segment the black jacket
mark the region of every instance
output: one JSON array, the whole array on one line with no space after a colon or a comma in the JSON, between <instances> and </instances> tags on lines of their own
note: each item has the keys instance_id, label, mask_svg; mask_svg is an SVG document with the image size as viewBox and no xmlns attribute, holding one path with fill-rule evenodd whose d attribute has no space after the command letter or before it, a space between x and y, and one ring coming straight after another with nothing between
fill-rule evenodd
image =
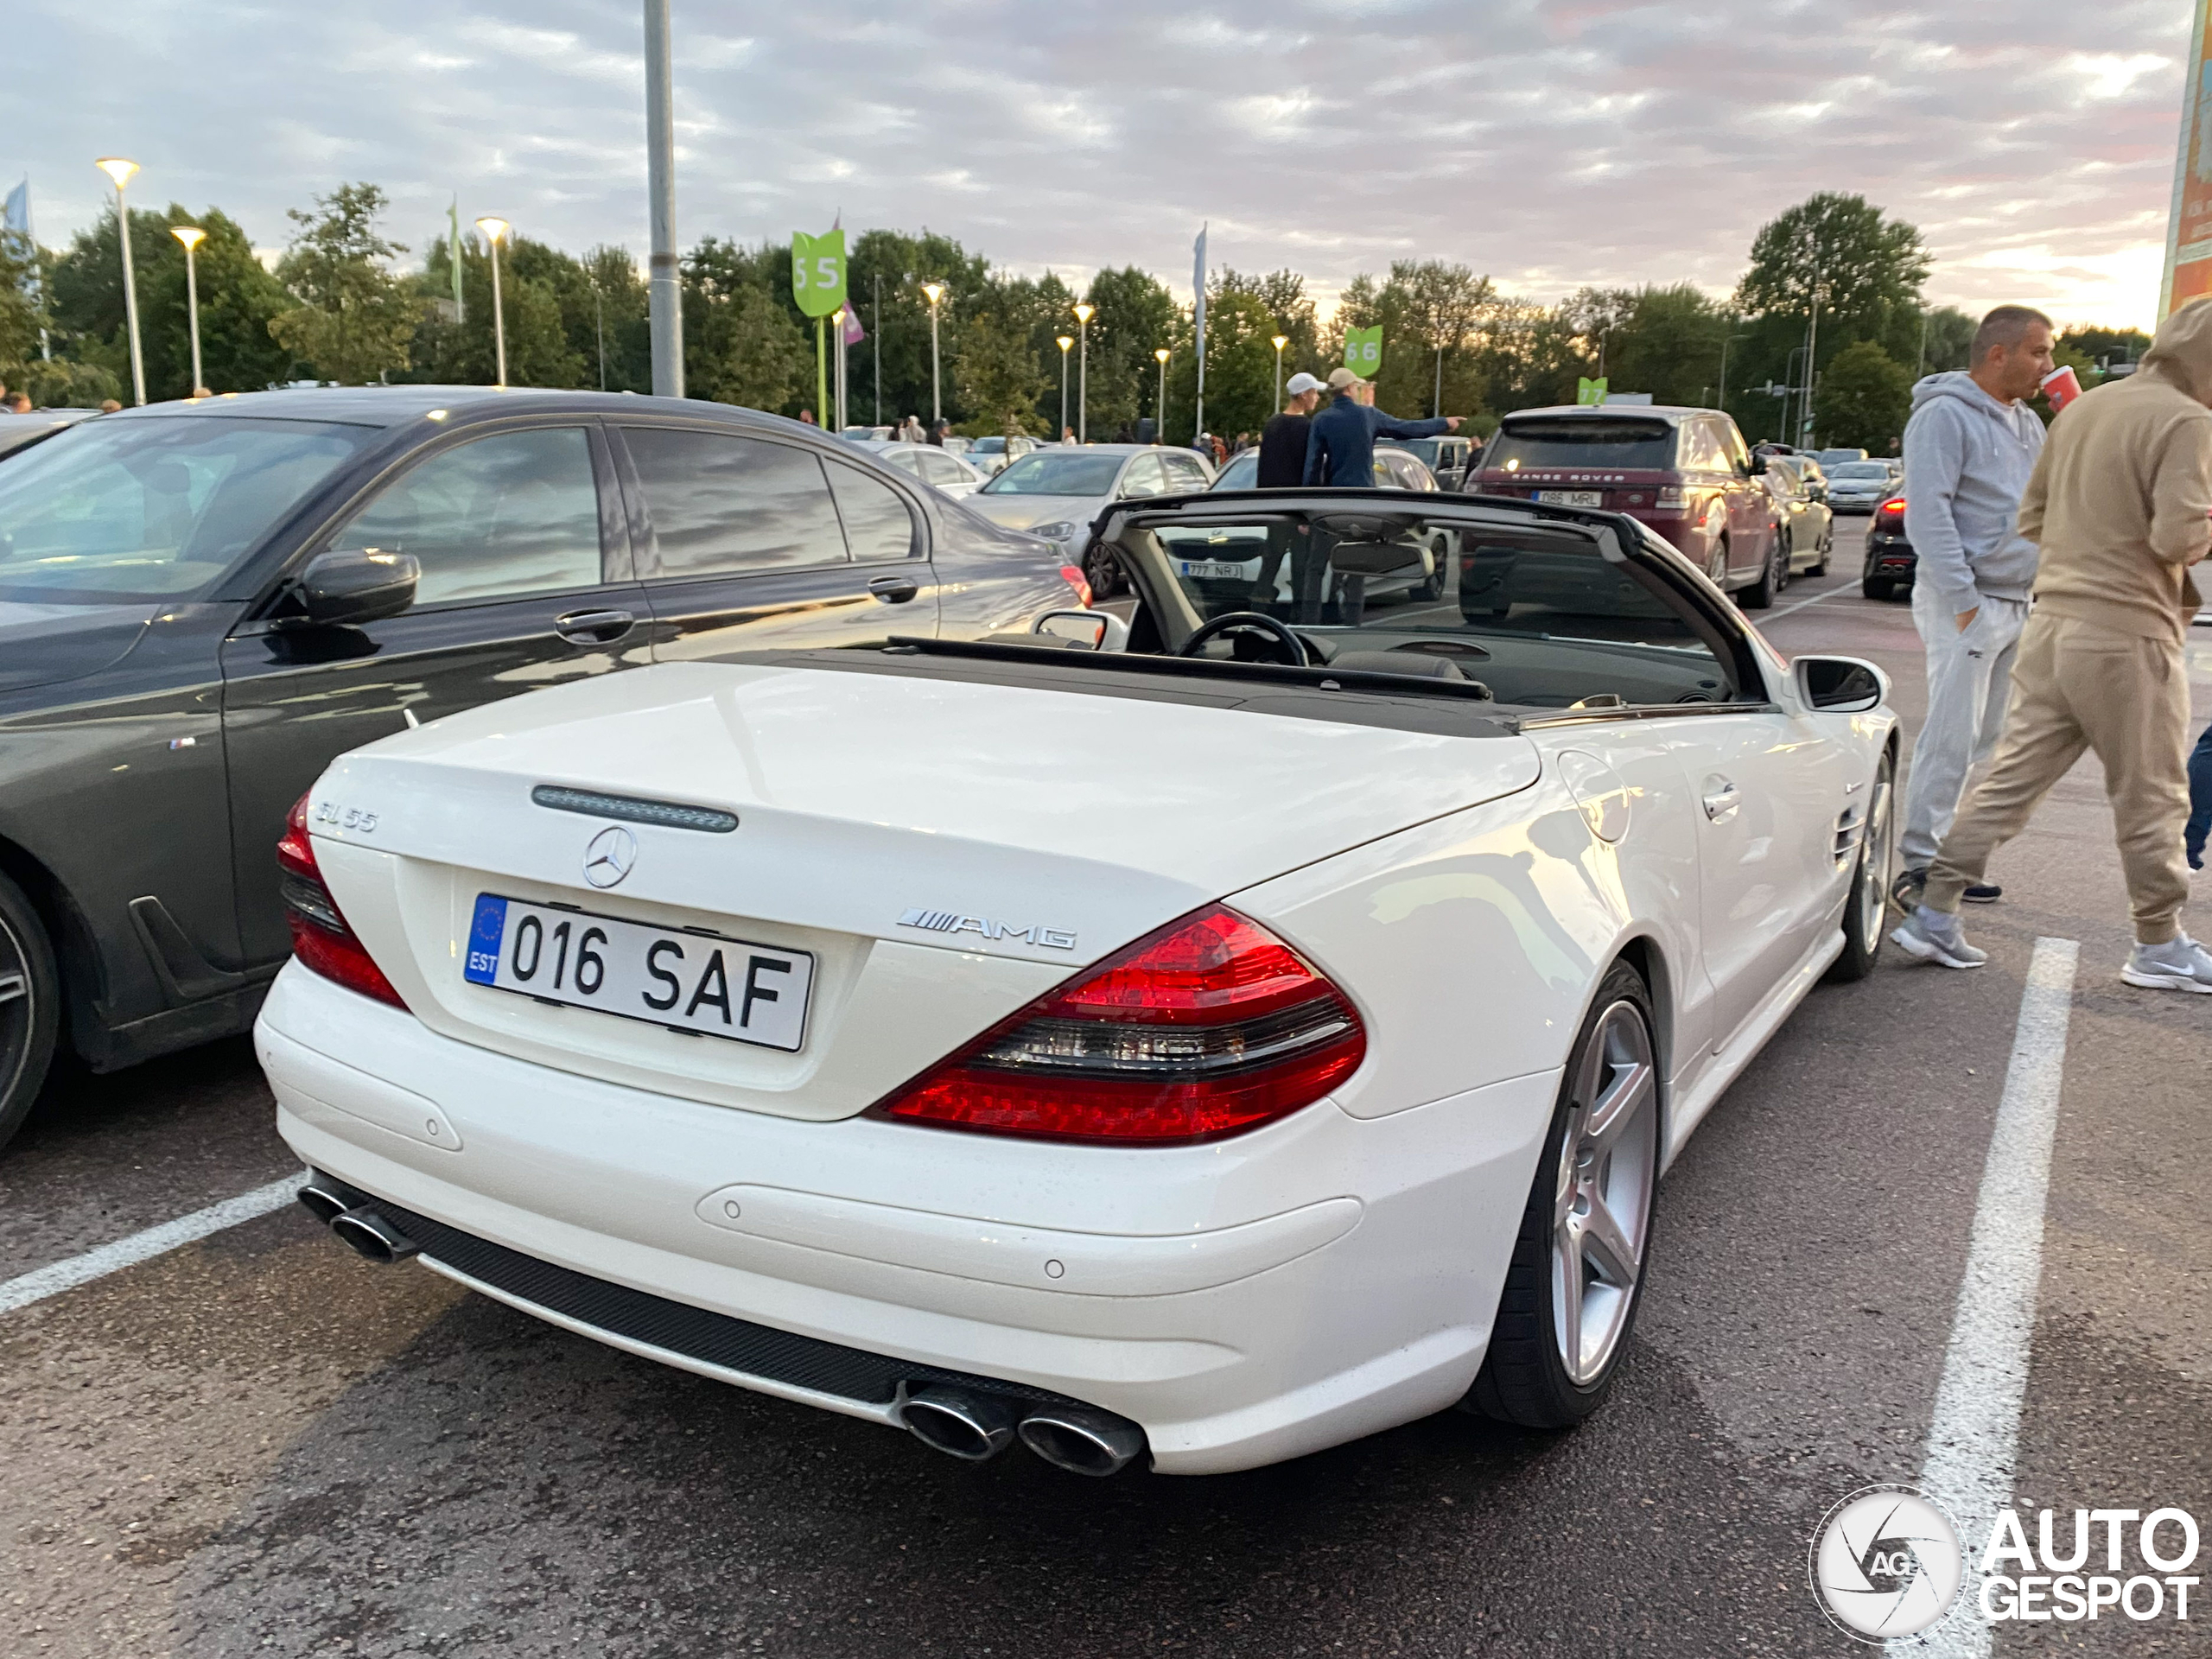
<instances>
[{"instance_id":1,"label":"black jacket","mask_svg":"<svg viewBox=\"0 0 2212 1659\"><path fill-rule=\"evenodd\" d=\"M1308 416L1282 411L1272 416L1262 429L1257 467L1257 486L1262 488L1297 488L1303 481L1310 423Z\"/></svg>"}]
</instances>

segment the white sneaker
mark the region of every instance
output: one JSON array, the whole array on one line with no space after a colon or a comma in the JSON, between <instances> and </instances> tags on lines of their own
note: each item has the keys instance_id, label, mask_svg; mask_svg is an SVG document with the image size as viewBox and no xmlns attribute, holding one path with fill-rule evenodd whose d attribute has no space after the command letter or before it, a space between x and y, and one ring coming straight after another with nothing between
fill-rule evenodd
<instances>
[{"instance_id":1,"label":"white sneaker","mask_svg":"<svg viewBox=\"0 0 2212 1659\"><path fill-rule=\"evenodd\" d=\"M2135 944L2120 976L2127 984L2143 988L2212 994L2212 954L2184 933L2171 941L2158 944Z\"/></svg>"},{"instance_id":2,"label":"white sneaker","mask_svg":"<svg viewBox=\"0 0 2212 1659\"><path fill-rule=\"evenodd\" d=\"M1936 911L1917 904L1903 924L1890 935L1891 941L1908 955L1923 961L1934 961L1950 969L1978 969L1987 961L1987 954L1965 941L1961 926L1956 915ZM2212 990L2212 982L2204 988Z\"/></svg>"}]
</instances>

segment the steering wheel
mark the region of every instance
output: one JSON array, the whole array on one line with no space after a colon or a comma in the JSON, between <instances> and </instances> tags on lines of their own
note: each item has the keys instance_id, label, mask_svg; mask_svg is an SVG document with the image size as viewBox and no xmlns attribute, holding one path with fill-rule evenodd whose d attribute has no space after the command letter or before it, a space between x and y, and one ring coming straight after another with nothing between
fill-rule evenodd
<instances>
[{"instance_id":1,"label":"steering wheel","mask_svg":"<svg viewBox=\"0 0 2212 1659\"><path fill-rule=\"evenodd\" d=\"M1258 632L1269 636L1286 665L1306 667L1310 661L1305 644L1297 634L1279 620L1261 613L1249 611L1224 613L1202 624L1185 643L1177 654L1184 658L1196 657L1204 646L1218 637L1239 632Z\"/></svg>"}]
</instances>

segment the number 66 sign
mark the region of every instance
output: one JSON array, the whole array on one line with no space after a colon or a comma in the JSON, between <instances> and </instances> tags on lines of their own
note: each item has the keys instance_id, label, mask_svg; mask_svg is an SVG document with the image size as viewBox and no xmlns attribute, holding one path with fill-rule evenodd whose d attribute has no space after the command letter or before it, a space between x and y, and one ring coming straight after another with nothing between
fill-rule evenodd
<instances>
[{"instance_id":1,"label":"number 66 sign","mask_svg":"<svg viewBox=\"0 0 2212 1659\"><path fill-rule=\"evenodd\" d=\"M843 307L848 294L844 232L839 228L817 237L795 232L792 238L791 263L793 293L801 313L810 317L825 317Z\"/></svg>"},{"instance_id":2,"label":"number 66 sign","mask_svg":"<svg viewBox=\"0 0 2212 1659\"><path fill-rule=\"evenodd\" d=\"M1345 338L1344 365L1363 378L1372 379L1380 371L1382 346L1382 329L1380 324L1365 328L1348 328Z\"/></svg>"}]
</instances>

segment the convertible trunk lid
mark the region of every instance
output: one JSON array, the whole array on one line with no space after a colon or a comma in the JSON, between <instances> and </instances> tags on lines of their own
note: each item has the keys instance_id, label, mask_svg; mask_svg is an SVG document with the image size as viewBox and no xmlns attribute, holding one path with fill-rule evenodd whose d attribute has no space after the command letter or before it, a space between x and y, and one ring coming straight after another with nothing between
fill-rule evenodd
<instances>
[{"instance_id":1,"label":"convertible trunk lid","mask_svg":"<svg viewBox=\"0 0 2212 1659\"><path fill-rule=\"evenodd\" d=\"M1261 713L1190 696L1108 696L942 677L789 665L670 664L505 701L342 756L315 788L309 817L328 881L346 914L420 1018L452 1035L563 1066L697 1097L816 1118L855 1111L1077 969L1201 904L1418 822L1528 786L1540 769L1535 746L1516 734L1471 737ZM795 1047L696 1040L636 1011L617 1019L474 982L463 970L485 896L803 953L811 963L803 1037ZM702 830L649 820L654 803L727 814L735 827ZM630 848L622 872L586 869L596 838L615 828Z\"/></svg>"}]
</instances>

